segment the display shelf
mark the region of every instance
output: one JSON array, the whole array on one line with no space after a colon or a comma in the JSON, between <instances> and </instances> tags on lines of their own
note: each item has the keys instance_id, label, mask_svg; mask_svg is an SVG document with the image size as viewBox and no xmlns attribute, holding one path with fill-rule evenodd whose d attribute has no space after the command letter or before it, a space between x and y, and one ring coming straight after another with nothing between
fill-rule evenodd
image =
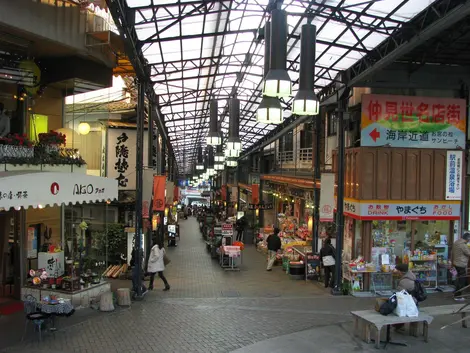
<instances>
[{"instance_id":1,"label":"display shelf","mask_svg":"<svg viewBox=\"0 0 470 353\"><path fill-rule=\"evenodd\" d=\"M415 274L418 281L422 282L425 287L431 289L436 289L438 286L438 267L437 256L435 257L419 258L411 257L409 261L412 266L411 266L410 270Z\"/></svg>"}]
</instances>

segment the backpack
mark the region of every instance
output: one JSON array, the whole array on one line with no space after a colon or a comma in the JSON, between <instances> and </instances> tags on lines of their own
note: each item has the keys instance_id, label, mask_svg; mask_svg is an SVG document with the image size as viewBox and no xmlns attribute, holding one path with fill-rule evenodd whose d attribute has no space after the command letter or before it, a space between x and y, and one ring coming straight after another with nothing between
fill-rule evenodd
<instances>
[{"instance_id":1,"label":"backpack","mask_svg":"<svg viewBox=\"0 0 470 353\"><path fill-rule=\"evenodd\" d=\"M425 288L421 282L417 280L415 280L415 288L412 294L417 300L419 302L426 300L427 296L427 292Z\"/></svg>"},{"instance_id":2,"label":"backpack","mask_svg":"<svg viewBox=\"0 0 470 353\"><path fill-rule=\"evenodd\" d=\"M380 314L386 316L392 313L396 309L397 305L397 299L396 294L393 294L390 298L381 305L379 310Z\"/></svg>"}]
</instances>

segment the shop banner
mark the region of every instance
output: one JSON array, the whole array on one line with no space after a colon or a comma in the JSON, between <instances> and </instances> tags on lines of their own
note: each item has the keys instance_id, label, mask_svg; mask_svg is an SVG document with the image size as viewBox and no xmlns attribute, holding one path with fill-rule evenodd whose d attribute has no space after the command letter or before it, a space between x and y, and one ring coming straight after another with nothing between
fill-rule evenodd
<instances>
[{"instance_id":1,"label":"shop banner","mask_svg":"<svg viewBox=\"0 0 470 353\"><path fill-rule=\"evenodd\" d=\"M335 199L334 195L335 173L322 173L321 178L320 204L320 222L333 222L334 218Z\"/></svg>"},{"instance_id":2,"label":"shop banner","mask_svg":"<svg viewBox=\"0 0 470 353\"><path fill-rule=\"evenodd\" d=\"M154 176L153 181L153 211L164 211L165 207L165 196L166 180L166 176Z\"/></svg>"},{"instance_id":3,"label":"shop banner","mask_svg":"<svg viewBox=\"0 0 470 353\"><path fill-rule=\"evenodd\" d=\"M106 171L106 176L117 180L118 184L119 190L136 190L136 147L137 141L136 130L128 129L121 129L107 128L107 153L106 160L107 164ZM147 161L148 147L148 134L144 135L143 161Z\"/></svg>"},{"instance_id":4,"label":"shop banner","mask_svg":"<svg viewBox=\"0 0 470 353\"><path fill-rule=\"evenodd\" d=\"M446 180L446 200L462 200L462 183L463 161L463 151L447 151L447 157Z\"/></svg>"},{"instance_id":5,"label":"shop banner","mask_svg":"<svg viewBox=\"0 0 470 353\"><path fill-rule=\"evenodd\" d=\"M259 184L252 184L252 203L255 204L259 204Z\"/></svg>"},{"instance_id":6,"label":"shop banner","mask_svg":"<svg viewBox=\"0 0 470 353\"><path fill-rule=\"evenodd\" d=\"M238 202L238 188L234 186L233 188L232 186L231 193L231 201L234 202Z\"/></svg>"},{"instance_id":7,"label":"shop banner","mask_svg":"<svg viewBox=\"0 0 470 353\"><path fill-rule=\"evenodd\" d=\"M174 182L170 181L167 181L166 184L166 195L165 193L166 200L166 204L169 205L173 204L174 196Z\"/></svg>"},{"instance_id":8,"label":"shop banner","mask_svg":"<svg viewBox=\"0 0 470 353\"><path fill-rule=\"evenodd\" d=\"M386 95L367 94L362 96L361 137L361 146L377 146L404 147L452 149L464 148L466 139L466 107L464 99Z\"/></svg>"},{"instance_id":9,"label":"shop banner","mask_svg":"<svg viewBox=\"0 0 470 353\"><path fill-rule=\"evenodd\" d=\"M447 203L443 202L429 203L392 202L388 203L384 202L385 203L360 203L360 216L361 220L378 220L382 219L387 220L456 220L460 219L460 203Z\"/></svg>"},{"instance_id":10,"label":"shop banner","mask_svg":"<svg viewBox=\"0 0 470 353\"><path fill-rule=\"evenodd\" d=\"M118 198L118 182L113 179L76 173L48 172L16 172L14 173L4 173L0 178L0 209L20 208L37 207L41 208L47 206L75 204L78 203L90 203L111 201Z\"/></svg>"},{"instance_id":11,"label":"shop banner","mask_svg":"<svg viewBox=\"0 0 470 353\"><path fill-rule=\"evenodd\" d=\"M142 213L142 217L145 218L149 218L150 206L151 200L152 200L153 178L154 171L151 169L144 169L143 174L143 190Z\"/></svg>"},{"instance_id":12,"label":"shop banner","mask_svg":"<svg viewBox=\"0 0 470 353\"><path fill-rule=\"evenodd\" d=\"M227 187L226 185L222 185L221 188L221 197L223 201L227 201Z\"/></svg>"},{"instance_id":13,"label":"shop banner","mask_svg":"<svg viewBox=\"0 0 470 353\"><path fill-rule=\"evenodd\" d=\"M179 200L179 190L178 186L175 186L174 189L174 193L173 200L178 202Z\"/></svg>"},{"instance_id":14,"label":"shop banner","mask_svg":"<svg viewBox=\"0 0 470 353\"><path fill-rule=\"evenodd\" d=\"M224 223L226 224L222 224L222 228L221 232L223 236L232 236L234 232L233 231L233 224L229 223Z\"/></svg>"}]
</instances>

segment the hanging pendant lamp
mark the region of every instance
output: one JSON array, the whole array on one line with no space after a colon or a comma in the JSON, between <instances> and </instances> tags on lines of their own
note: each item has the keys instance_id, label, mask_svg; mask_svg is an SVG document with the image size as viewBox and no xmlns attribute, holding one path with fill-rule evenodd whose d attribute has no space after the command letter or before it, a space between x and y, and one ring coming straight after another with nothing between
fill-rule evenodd
<instances>
[{"instance_id":1,"label":"hanging pendant lamp","mask_svg":"<svg viewBox=\"0 0 470 353\"><path fill-rule=\"evenodd\" d=\"M210 103L210 119L209 132L206 140L208 145L216 146L221 144L221 137L218 128L218 104L216 100L212 100Z\"/></svg>"},{"instance_id":2,"label":"hanging pendant lamp","mask_svg":"<svg viewBox=\"0 0 470 353\"><path fill-rule=\"evenodd\" d=\"M215 162L214 167L216 171L219 171L224 170L225 156L223 152L223 149L221 144L217 146L216 147L216 153L214 158Z\"/></svg>"},{"instance_id":3,"label":"hanging pendant lamp","mask_svg":"<svg viewBox=\"0 0 470 353\"><path fill-rule=\"evenodd\" d=\"M270 52L270 69L265 79L263 91L263 94L270 97L286 98L292 96L292 84L286 68L287 52L287 13L283 10L275 9L271 11Z\"/></svg>"},{"instance_id":4,"label":"hanging pendant lamp","mask_svg":"<svg viewBox=\"0 0 470 353\"><path fill-rule=\"evenodd\" d=\"M207 173L209 177L211 177L215 174L214 161L214 152L212 147L208 145L207 150Z\"/></svg>"},{"instance_id":5,"label":"hanging pendant lamp","mask_svg":"<svg viewBox=\"0 0 470 353\"><path fill-rule=\"evenodd\" d=\"M238 162L236 157L229 157L228 159L227 157L226 163L228 167L237 167L238 163Z\"/></svg>"},{"instance_id":6,"label":"hanging pendant lamp","mask_svg":"<svg viewBox=\"0 0 470 353\"><path fill-rule=\"evenodd\" d=\"M240 106L240 101L234 97L229 100L229 136L226 143L226 151L225 155L229 157L238 157L240 153L242 148L241 141L239 137L239 128Z\"/></svg>"},{"instance_id":7,"label":"hanging pendant lamp","mask_svg":"<svg viewBox=\"0 0 470 353\"><path fill-rule=\"evenodd\" d=\"M300 68L299 77L299 89L294 99L292 107L292 113L298 115L317 115L319 112L319 102L314 91L314 75L316 36L316 26L309 24L302 25L301 34Z\"/></svg>"},{"instance_id":8,"label":"hanging pendant lamp","mask_svg":"<svg viewBox=\"0 0 470 353\"><path fill-rule=\"evenodd\" d=\"M277 98L270 97L263 95L262 100L259 105L257 111L257 122L267 124L280 124L283 120L283 114L281 104ZM266 78L269 71L270 62L271 32L271 22L268 21L265 26L265 37L264 60L264 78Z\"/></svg>"},{"instance_id":9,"label":"hanging pendant lamp","mask_svg":"<svg viewBox=\"0 0 470 353\"><path fill-rule=\"evenodd\" d=\"M203 153L202 146L198 146L197 151L197 157L196 170L202 171L203 169L204 171L204 166Z\"/></svg>"}]
</instances>

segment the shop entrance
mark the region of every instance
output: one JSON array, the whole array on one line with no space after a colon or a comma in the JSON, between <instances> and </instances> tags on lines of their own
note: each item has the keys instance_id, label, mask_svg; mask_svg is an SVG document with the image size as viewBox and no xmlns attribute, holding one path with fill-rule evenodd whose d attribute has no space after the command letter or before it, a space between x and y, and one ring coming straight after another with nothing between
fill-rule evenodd
<instances>
[{"instance_id":1,"label":"shop entrance","mask_svg":"<svg viewBox=\"0 0 470 353\"><path fill-rule=\"evenodd\" d=\"M0 215L0 307L4 301L5 302L9 301L9 299L15 297L16 292L14 277L15 279L15 255L16 249L15 247L17 235L15 231L15 221L14 212L1 212Z\"/></svg>"}]
</instances>

